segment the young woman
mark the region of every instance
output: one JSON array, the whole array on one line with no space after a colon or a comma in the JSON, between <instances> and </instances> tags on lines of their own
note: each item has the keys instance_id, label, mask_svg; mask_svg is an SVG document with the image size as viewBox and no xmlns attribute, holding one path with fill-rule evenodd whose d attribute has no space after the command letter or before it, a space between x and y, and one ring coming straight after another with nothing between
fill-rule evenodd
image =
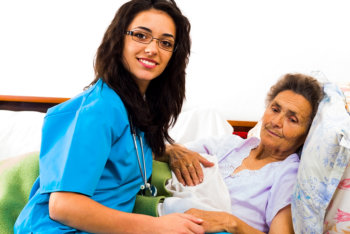
<instances>
[{"instance_id":1,"label":"young woman","mask_svg":"<svg viewBox=\"0 0 350 234\"><path fill-rule=\"evenodd\" d=\"M49 109L44 121L40 159L40 174L32 189L29 202L22 211L15 224L15 233L78 233L82 232L101 233L204 233L203 229L200 225L202 221L191 215L177 214L157 218L132 213L137 192L153 189L147 182L152 172L152 152L156 157L165 151L165 140L171 141L167 130L175 121L181 109L185 93L185 69L190 51L190 25L173 0L132 0L121 6L107 30L96 55L95 68L96 78L84 92L64 103Z\"/></svg>"}]
</instances>

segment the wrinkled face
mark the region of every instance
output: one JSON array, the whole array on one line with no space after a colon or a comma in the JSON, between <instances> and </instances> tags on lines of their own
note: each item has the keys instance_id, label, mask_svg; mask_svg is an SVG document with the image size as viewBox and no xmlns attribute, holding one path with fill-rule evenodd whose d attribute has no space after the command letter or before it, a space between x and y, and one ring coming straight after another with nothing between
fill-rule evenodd
<instances>
[{"instance_id":1,"label":"wrinkled face","mask_svg":"<svg viewBox=\"0 0 350 234\"><path fill-rule=\"evenodd\" d=\"M143 11L137 14L127 29L127 31L138 31L137 35L131 36L132 35L125 35L125 41L123 51L123 63L125 67L133 76L143 94L146 90L150 81L159 76L165 69L171 57L173 52L168 51L163 49L158 46L158 41L154 38L149 44L141 43L135 40L135 36L140 39L147 34L149 34L156 38L163 40L175 41L176 26L172 18L165 12L153 9Z\"/></svg>"},{"instance_id":2,"label":"wrinkled face","mask_svg":"<svg viewBox=\"0 0 350 234\"><path fill-rule=\"evenodd\" d=\"M311 105L304 97L290 90L286 90L279 93L269 104L264 113L261 131L260 135L262 144L272 150L276 153L288 156L289 155L296 152L299 147L304 143L310 122L311 110Z\"/></svg>"}]
</instances>

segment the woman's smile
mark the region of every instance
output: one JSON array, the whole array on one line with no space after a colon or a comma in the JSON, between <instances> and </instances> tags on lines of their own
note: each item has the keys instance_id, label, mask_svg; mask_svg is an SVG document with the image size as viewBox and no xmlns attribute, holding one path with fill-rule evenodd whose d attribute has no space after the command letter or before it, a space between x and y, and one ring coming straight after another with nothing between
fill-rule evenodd
<instances>
[{"instance_id":1,"label":"woman's smile","mask_svg":"<svg viewBox=\"0 0 350 234\"><path fill-rule=\"evenodd\" d=\"M158 64L157 62L151 59L143 58L138 58L138 60L140 63L141 64L145 67L150 69L155 68Z\"/></svg>"}]
</instances>

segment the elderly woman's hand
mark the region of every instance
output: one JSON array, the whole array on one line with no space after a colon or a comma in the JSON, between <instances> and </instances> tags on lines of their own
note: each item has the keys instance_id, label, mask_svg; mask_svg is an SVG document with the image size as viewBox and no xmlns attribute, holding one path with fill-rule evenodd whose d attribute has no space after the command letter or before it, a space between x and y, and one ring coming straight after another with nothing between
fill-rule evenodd
<instances>
[{"instance_id":1,"label":"elderly woman's hand","mask_svg":"<svg viewBox=\"0 0 350 234\"><path fill-rule=\"evenodd\" d=\"M235 226L236 224L235 220L233 218L232 220L232 215L225 212L211 211L200 210L198 209L192 208L185 212L187 214L193 215L194 216L203 220L203 221L202 225L205 230L206 233L219 232L227 232L232 230L231 226Z\"/></svg>"},{"instance_id":2,"label":"elderly woman's hand","mask_svg":"<svg viewBox=\"0 0 350 234\"><path fill-rule=\"evenodd\" d=\"M241 220L237 217L231 214L225 212L217 211L208 211L192 208L184 212L194 216L202 220L203 220L202 225L206 233L219 232L237 233L244 234L262 234L264 233L254 228ZM290 232L284 232L285 229L275 229L278 230L271 233L292 233Z\"/></svg>"},{"instance_id":3,"label":"elderly woman's hand","mask_svg":"<svg viewBox=\"0 0 350 234\"><path fill-rule=\"evenodd\" d=\"M180 145L175 144L171 145L168 145L166 149L166 154L168 157L170 167L175 174L179 182L183 184L183 185L187 185L191 186L196 185L202 182L204 177L202 169L200 165L201 163L205 167L210 167L214 165L214 164L203 157L199 154L184 147Z\"/></svg>"}]
</instances>

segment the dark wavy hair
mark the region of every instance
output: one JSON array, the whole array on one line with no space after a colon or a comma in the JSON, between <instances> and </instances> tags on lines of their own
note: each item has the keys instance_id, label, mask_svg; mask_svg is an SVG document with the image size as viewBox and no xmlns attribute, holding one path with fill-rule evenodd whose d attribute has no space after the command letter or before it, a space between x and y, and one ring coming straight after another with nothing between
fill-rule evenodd
<instances>
[{"instance_id":1,"label":"dark wavy hair","mask_svg":"<svg viewBox=\"0 0 350 234\"><path fill-rule=\"evenodd\" d=\"M310 118L309 127L317 111L319 103L323 97L323 92L322 87L318 81L314 78L310 76L304 74L298 73L289 73L284 75L280 78L276 84L271 87L266 99L266 106L281 92L286 90L290 90L298 94L303 96L310 104L312 108Z\"/></svg>"},{"instance_id":2,"label":"dark wavy hair","mask_svg":"<svg viewBox=\"0 0 350 234\"><path fill-rule=\"evenodd\" d=\"M120 7L111 23L105 33L101 44L98 49L96 54L94 67L95 71L95 79L90 85L95 84L100 78L119 94L135 127L145 132L145 137L155 156L161 156L165 150L165 140L170 143L174 142L168 133L168 129L174 125L180 112L185 98L185 70L188 63L191 45L190 32L191 27L189 21L181 12L174 0L131 0ZM145 98L142 96L137 85L129 71L123 66L123 51L125 35L127 28L138 13L151 9L160 10L168 14L173 20L176 26L176 47L168 64L163 73L151 81L145 94Z\"/></svg>"}]
</instances>

